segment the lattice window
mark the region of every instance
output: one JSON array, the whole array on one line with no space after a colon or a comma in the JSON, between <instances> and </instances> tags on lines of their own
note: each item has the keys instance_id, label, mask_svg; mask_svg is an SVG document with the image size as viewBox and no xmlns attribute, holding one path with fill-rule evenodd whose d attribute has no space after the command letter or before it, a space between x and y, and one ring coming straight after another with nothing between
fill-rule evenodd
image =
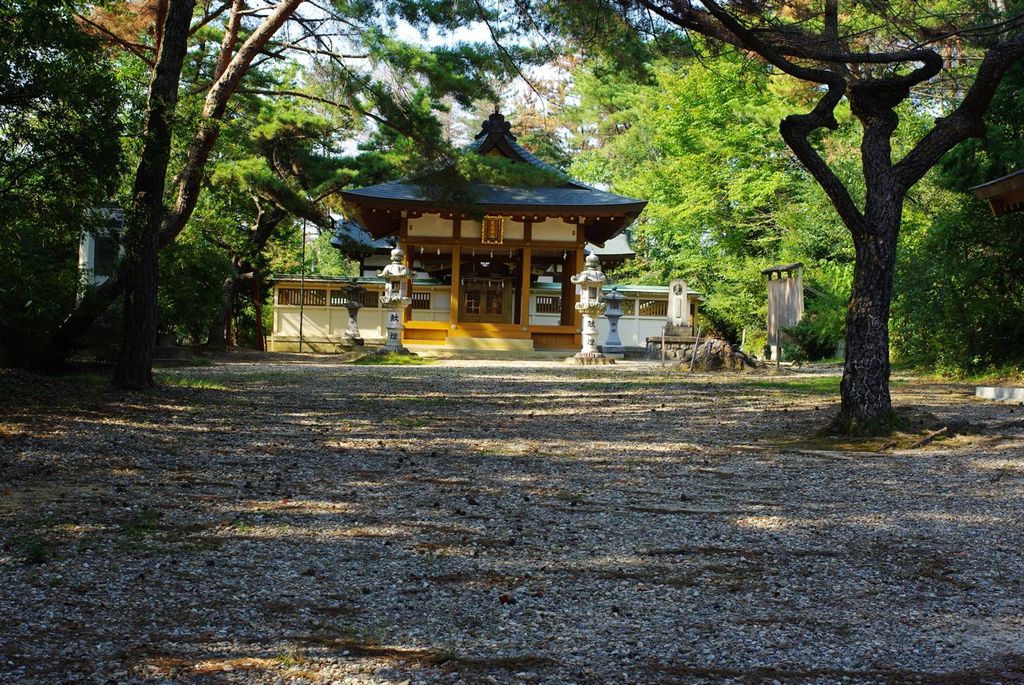
<instances>
[{"instance_id":1,"label":"lattice window","mask_svg":"<svg viewBox=\"0 0 1024 685\"><path fill-rule=\"evenodd\" d=\"M365 291L361 297L361 303L363 307L374 308L378 308L381 293L378 291Z\"/></svg>"},{"instance_id":2,"label":"lattice window","mask_svg":"<svg viewBox=\"0 0 1024 685\"><path fill-rule=\"evenodd\" d=\"M278 305L294 305L296 306L300 304L300 290L297 288L278 288L277 293Z\"/></svg>"},{"instance_id":3,"label":"lattice window","mask_svg":"<svg viewBox=\"0 0 1024 685\"><path fill-rule=\"evenodd\" d=\"M466 290L465 295L465 305L466 313L475 315L480 314L481 308L481 290Z\"/></svg>"},{"instance_id":4,"label":"lattice window","mask_svg":"<svg viewBox=\"0 0 1024 685\"><path fill-rule=\"evenodd\" d=\"M632 298L628 298L621 301L620 305L624 316L633 316L636 310L636 300Z\"/></svg>"},{"instance_id":5,"label":"lattice window","mask_svg":"<svg viewBox=\"0 0 1024 685\"><path fill-rule=\"evenodd\" d=\"M278 288L278 305L284 305L299 306L303 298L301 288ZM305 289L304 294L304 304L307 306L327 306L327 289Z\"/></svg>"},{"instance_id":6,"label":"lattice window","mask_svg":"<svg viewBox=\"0 0 1024 685\"><path fill-rule=\"evenodd\" d=\"M305 300L304 304L308 306L327 306L327 289L305 289Z\"/></svg>"},{"instance_id":7,"label":"lattice window","mask_svg":"<svg viewBox=\"0 0 1024 685\"><path fill-rule=\"evenodd\" d=\"M499 291L489 290L486 293L486 307L485 314L490 315L501 315L503 312L503 307L504 293Z\"/></svg>"},{"instance_id":8,"label":"lattice window","mask_svg":"<svg viewBox=\"0 0 1024 685\"><path fill-rule=\"evenodd\" d=\"M344 298L343 291L339 290L330 290L330 306L335 307L344 307L346 303L346 299Z\"/></svg>"},{"instance_id":9,"label":"lattice window","mask_svg":"<svg viewBox=\"0 0 1024 685\"><path fill-rule=\"evenodd\" d=\"M431 292L413 292L411 296L412 301L411 306L412 309L427 310L431 308Z\"/></svg>"},{"instance_id":10,"label":"lattice window","mask_svg":"<svg viewBox=\"0 0 1024 685\"><path fill-rule=\"evenodd\" d=\"M639 303L639 315L647 317L666 317L668 308L668 300L659 300L641 299Z\"/></svg>"},{"instance_id":11,"label":"lattice window","mask_svg":"<svg viewBox=\"0 0 1024 685\"><path fill-rule=\"evenodd\" d=\"M537 296L535 308L537 314L561 314L561 296Z\"/></svg>"}]
</instances>

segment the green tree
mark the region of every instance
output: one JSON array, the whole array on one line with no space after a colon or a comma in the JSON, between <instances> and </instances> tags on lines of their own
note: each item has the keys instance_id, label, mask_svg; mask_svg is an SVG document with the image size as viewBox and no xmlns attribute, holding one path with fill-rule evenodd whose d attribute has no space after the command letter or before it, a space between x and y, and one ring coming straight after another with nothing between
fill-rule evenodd
<instances>
[{"instance_id":1,"label":"green tree","mask_svg":"<svg viewBox=\"0 0 1024 685\"><path fill-rule=\"evenodd\" d=\"M984 133L984 120L998 86L1009 70L1024 58L1024 43L1020 7L1012 3L928 6L917 3L870 4L830 1L782 6L762 3L664 2L657 0L625 0L616 3L571 1L533 7L535 15L549 16L572 32L585 16L589 23L620 22L657 44L662 37L691 32L704 36L723 48L736 47L814 89L814 105L782 119L779 132L791 150L824 190L853 240L855 255L854 277L846 319L846 356L840 389L841 406L831 428L847 434L890 431L896 424L889 391L889 322L898 239L910 190L957 144ZM837 112L844 101L860 125L861 183L851 187L829 162L821 137L841 127ZM917 135L897 138L902 110L919 102L921 97L938 98L926 111L944 113Z\"/></svg>"},{"instance_id":2,"label":"green tree","mask_svg":"<svg viewBox=\"0 0 1024 685\"><path fill-rule=\"evenodd\" d=\"M485 77L513 69L511 50L470 44L427 47L404 43L391 37L400 19L425 32L431 25L450 31L474 17L496 18L478 5L436 3L431 0L315 4L302 0L280 0L262 12L252 12L242 0L233 0L229 6L205 6L189 25L181 26L180 15L192 12L183 3L162 1L126 12L122 2L103 6L81 19L116 46L153 67L146 130L128 224L126 257L114 277L83 300L52 338L56 353L68 352L101 312L124 292L125 333L115 381L124 387L143 387L152 384L151 362L156 327L158 252L177 239L194 212L208 172L207 163L232 111L229 105L238 94L303 98L347 112L353 123L393 127L419 143L427 158L438 148L441 127L434 113L446 95L467 106L473 97L492 93ZM177 130L177 147L165 134L175 110L168 83L182 68L172 58L187 46L196 78L188 85L202 98L188 126ZM308 65L304 88L290 88L259 67L292 59L299 54ZM164 203L165 159L175 147L181 154L168 203ZM431 105L423 109L414 100L427 100Z\"/></svg>"},{"instance_id":3,"label":"green tree","mask_svg":"<svg viewBox=\"0 0 1024 685\"><path fill-rule=\"evenodd\" d=\"M61 2L19 2L0 0L0 270L5 275L0 283L0 356L8 363L25 363L52 327L74 304L77 292L77 252L80 236L96 219L88 209L109 200L120 170L120 90L112 74L111 65L97 41L82 32L72 17L69 4Z\"/></svg>"},{"instance_id":4,"label":"green tree","mask_svg":"<svg viewBox=\"0 0 1024 685\"><path fill-rule=\"evenodd\" d=\"M903 359L951 373L976 373L1008 366L1024 367L1024 237L1024 214L993 217L985 204L968 193L970 187L1020 169L1024 154L1024 65L1019 65L1009 72L992 101L983 136L963 143L950 153L931 175L932 189L913 198L915 205L927 208L927 220L908 227L902 235L893 322L893 340L896 353Z\"/></svg>"},{"instance_id":5,"label":"green tree","mask_svg":"<svg viewBox=\"0 0 1024 685\"><path fill-rule=\"evenodd\" d=\"M571 116L589 129L598 146L577 156L573 172L582 178L610 185L617 192L650 199L649 205L633 236L639 259L625 265L616 277L655 285L680 276L706 296L702 309L715 332L738 342L745 328L750 349L759 352L765 337L766 303L763 268L780 262L805 261L810 276L820 264L849 262L853 254L848 236L810 175L797 164L775 133L777 119L794 104L793 83L762 65L729 53L701 62L691 57L656 62L640 82L631 72L615 71L604 62L592 63L575 73L579 105ZM832 155L840 166L850 166L855 160L850 147L854 127L848 112L843 118L846 147L836 146Z\"/></svg>"}]
</instances>

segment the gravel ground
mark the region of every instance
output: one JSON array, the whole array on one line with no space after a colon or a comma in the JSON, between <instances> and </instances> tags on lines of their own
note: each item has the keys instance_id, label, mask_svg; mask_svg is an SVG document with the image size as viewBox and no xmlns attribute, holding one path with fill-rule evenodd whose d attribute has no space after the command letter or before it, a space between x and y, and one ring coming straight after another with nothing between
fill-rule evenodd
<instances>
[{"instance_id":1,"label":"gravel ground","mask_svg":"<svg viewBox=\"0 0 1024 685\"><path fill-rule=\"evenodd\" d=\"M913 435L893 444L842 445L811 437L835 409L834 376L690 376L640 362L584 369L551 362L449 361L421 367L344 366L331 359L268 359L164 372L168 384L154 393L118 397L93 378L43 379L7 370L0 377L0 683L26 683L1024 683L1024 527L1024 408L972 400L968 388L905 379L894 388L895 403L913 408L921 429L949 425L956 436L909 449Z\"/></svg>"}]
</instances>

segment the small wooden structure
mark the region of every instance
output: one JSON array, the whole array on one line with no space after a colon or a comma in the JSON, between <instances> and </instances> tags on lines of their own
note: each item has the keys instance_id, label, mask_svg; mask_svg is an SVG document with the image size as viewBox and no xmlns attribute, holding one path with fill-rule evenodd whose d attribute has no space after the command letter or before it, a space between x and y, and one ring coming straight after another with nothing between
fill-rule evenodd
<instances>
[{"instance_id":1,"label":"small wooden structure","mask_svg":"<svg viewBox=\"0 0 1024 685\"><path fill-rule=\"evenodd\" d=\"M1024 168L1002 177L974 187L970 189L979 199L986 200L995 216L1000 216L1016 212L1024 212Z\"/></svg>"},{"instance_id":2,"label":"small wooden structure","mask_svg":"<svg viewBox=\"0 0 1024 685\"><path fill-rule=\"evenodd\" d=\"M803 263L798 262L790 264L774 266L762 271L768 280L767 340L770 350L770 359L780 362L782 342L785 336L784 329L794 326L801 320L804 310L804 302L802 276Z\"/></svg>"}]
</instances>

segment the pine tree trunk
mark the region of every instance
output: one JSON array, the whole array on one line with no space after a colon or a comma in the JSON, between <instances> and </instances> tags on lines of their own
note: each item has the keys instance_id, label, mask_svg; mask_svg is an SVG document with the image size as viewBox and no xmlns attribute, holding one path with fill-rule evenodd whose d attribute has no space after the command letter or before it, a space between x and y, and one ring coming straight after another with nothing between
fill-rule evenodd
<instances>
[{"instance_id":1,"label":"pine tree trunk","mask_svg":"<svg viewBox=\"0 0 1024 685\"><path fill-rule=\"evenodd\" d=\"M240 48L235 50L240 24L240 13L245 3L234 1L228 30L225 34L217 71L220 75L211 86L206 96L199 130L191 141L185 166L180 174L177 197L171 212L163 217L158 250L172 243L184 227L195 208L206 163L219 134L221 121L231 96L257 56L266 44L292 15L304 0L282 0L248 36ZM102 313L126 290L129 277L126 271L134 266L126 259L112 279L86 296L52 335L41 361L53 366L60 365ZM183 59L188 35L187 21L181 33L169 31L172 18L187 13L190 19L195 0L174 0L167 3L169 9L162 34L162 45L181 42L181 59ZM161 49L151 85L151 105L149 121L152 121L153 90L156 85L156 75L164 61L169 67L171 54ZM143 384L149 384L146 373L141 373ZM180 58L174 73L180 75ZM169 33L175 36L172 42ZM176 89L178 77L174 79Z\"/></svg>"},{"instance_id":2,"label":"pine tree trunk","mask_svg":"<svg viewBox=\"0 0 1024 685\"><path fill-rule=\"evenodd\" d=\"M124 314L121 350L113 381L118 387L134 389L153 386L152 367L157 327L157 292L160 231L164 215L163 197L172 140L172 121L177 99L177 92L195 0L175 0L169 4L159 52L150 85L146 126L143 135L143 147L133 189L133 205L127 216L123 271L125 275Z\"/></svg>"},{"instance_id":3,"label":"pine tree trunk","mask_svg":"<svg viewBox=\"0 0 1024 685\"><path fill-rule=\"evenodd\" d=\"M841 384L841 409L832 426L834 431L846 435L878 434L891 431L896 424L889 389L890 362L888 325L894 273L897 236L901 212L890 207L885 216L870 223L871 233L854 236L856 260L850 300L846 317L846 356Z\"/></svg>"}]
</instances>

